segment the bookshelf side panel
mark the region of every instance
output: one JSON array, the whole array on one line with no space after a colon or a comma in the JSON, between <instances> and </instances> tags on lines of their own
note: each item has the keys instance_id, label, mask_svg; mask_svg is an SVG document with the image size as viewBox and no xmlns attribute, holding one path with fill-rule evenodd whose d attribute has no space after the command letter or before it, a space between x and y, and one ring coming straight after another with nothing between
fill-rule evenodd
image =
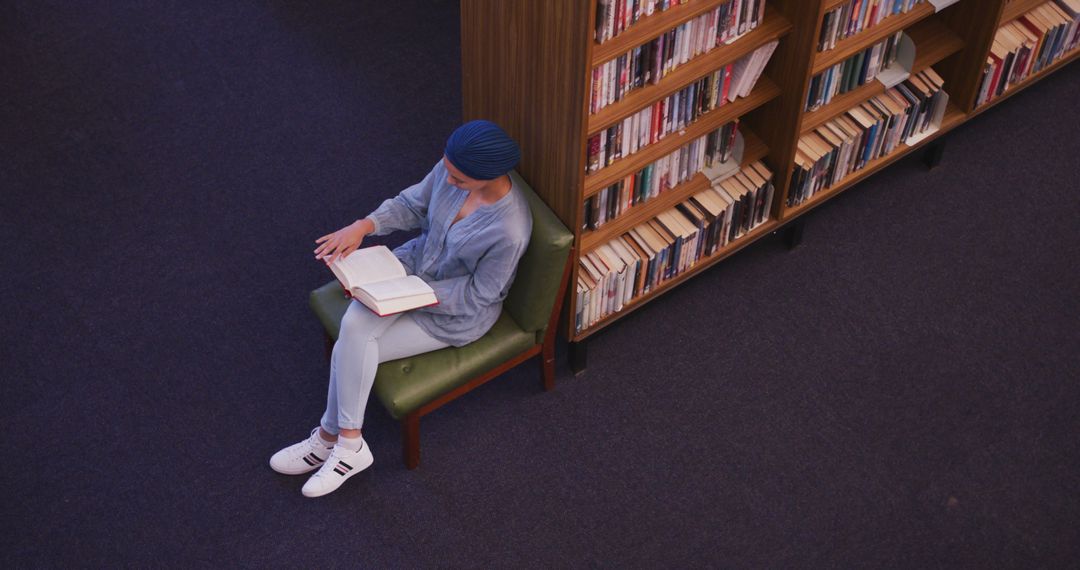
<instances>
[{"instance_id":1,"label":"bookshelf side panel","mask_svg":"<svg viewBox=\"0 0 1080 570\"><path fill-rule=\"evenodd\" d=\"M586 82L592 37L590 23L593 3L578 0L461 0L463 120L484 118L497 122L518 141L522 149L522 159L517 170L572 232L579 228L585 153L584 143Z\"/></svg>"}]
</instances>

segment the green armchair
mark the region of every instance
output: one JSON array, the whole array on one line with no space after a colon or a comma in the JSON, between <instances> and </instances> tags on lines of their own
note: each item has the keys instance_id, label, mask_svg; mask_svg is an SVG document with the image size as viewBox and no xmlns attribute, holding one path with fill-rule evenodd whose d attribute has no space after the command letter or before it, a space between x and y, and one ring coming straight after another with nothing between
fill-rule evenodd
<instances>
[{"instance_id":1,"label":"green armchair","mask_svg":"<svg viewBox=\"0 0 1080 570\"><path fill-rule=\"evenodd\" d=\"M510 174L529 200L533 221L530 243L519 264L515 279L498 320L483 337L465 347L451 347L424 354L383 363L378 368L373 393L395 419L402 423L403 453L406 466L411 470L419 466L419 419L425 415L535 356L541 356L541 369L544 388L550 391L554 386L554 355L555 333L571 269L573 236L547 206L515 172ZM310 306L323 325L328 357L339 332L340 323L349 303L337 281L332 281L310 293Z\"/></svg>"}]
</instances>

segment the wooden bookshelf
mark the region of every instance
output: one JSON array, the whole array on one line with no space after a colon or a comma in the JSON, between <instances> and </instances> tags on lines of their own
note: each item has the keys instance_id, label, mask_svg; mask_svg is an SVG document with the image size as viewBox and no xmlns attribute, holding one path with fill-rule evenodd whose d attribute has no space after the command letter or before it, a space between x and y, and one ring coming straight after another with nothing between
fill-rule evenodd
<instances>
[{"instance_id":1,"label":"wooden bookshelf","mask_svg":"<svg viewBox=\"0 0 1080 570\"><path fill-rule=\"evenodd\" d=\"M761 24L730 44L717 47L674 70L657 83L631 91L619 101L590 116L592 69L672 29L720 6L727 0L692 0L642 18L619 35L601 44L594 41L597 0L461 0L464 119L485 118L498 122L522 144L522 160L517 169L576 236L579 257L706 189L710 183L702 174L630 208L593 231L583 229L585 200L687 143L739 117L745 142L743 164L761 160L774 174L774 196L767 219L751 231L583 331L574 331L575 295L570 290L565 331L573 351L593 335L763 237L802 222L810 211L906 156L941 142L953 129L1080 57L1079 49L976 109L973 104L996 28L1046 0L962 0L936 14L928 1L903 14L891 15L819 54L817 44L825 12L849 0L768 0ZM905 30L917 46L913 74L931 66L943 77L950 100L939 130L913 144L903 144L795 207L785 207L798 137L859 103L886 90L877 80L841 96L811 113L803 110L812 76L901 30ZM585 173L587 139L775 39L780 43L751 94L704 114L686 128L590 174ZM578 263L571 283L577 281Z\"/></svg>"}]
</instances>

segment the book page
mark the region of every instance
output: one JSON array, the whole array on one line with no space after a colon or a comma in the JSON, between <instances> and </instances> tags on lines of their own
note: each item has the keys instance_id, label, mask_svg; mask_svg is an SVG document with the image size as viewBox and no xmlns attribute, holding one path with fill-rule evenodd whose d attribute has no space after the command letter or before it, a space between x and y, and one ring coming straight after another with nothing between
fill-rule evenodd
<instances>
[{"instance_id":1,"label":"book page","mask_svg":"<svg viewBox=\"0 0 1080 570\"><path fill-rule=\"evenodd\" d=\"M412 275L405 277L364 284L362 288L371 298L379 302L418 295L433 294L431 287L417 276Z\"/></svg>"},{"instance_id":2,"label":"book page","mask_svg":"<svg viewBox=\"0 0 1080 570\"><path fill-rule=\"evenodd\" d=\"M375 246L357 250L345 257L336 260L330 264L332 271L342 280L344 285L349 288L368 283L403 277L407 274L400 262L386 246Z\"/></svg>"}]
</instances>

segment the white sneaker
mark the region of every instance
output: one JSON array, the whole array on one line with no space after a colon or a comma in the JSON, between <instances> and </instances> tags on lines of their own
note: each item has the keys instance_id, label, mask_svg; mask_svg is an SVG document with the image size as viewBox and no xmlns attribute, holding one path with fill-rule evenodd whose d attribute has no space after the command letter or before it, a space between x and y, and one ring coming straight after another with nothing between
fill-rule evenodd
<instances>
[{"instance_id":1,"label":"white sneaker","mask_svg":"<svg viewBox=\"0 0 1080 570\"><path fill-rule=\"evenodd\" d=\"M312 475L302 488L302 495L312 498L325 495L334 491L342 485L347 479L371 466L373 462L373 456L367 443L362 440L362 446L359 450L355 451L343 447L340 443L335 446L326 461L318 471Z\"/></svg>"},{"instance_id":2,"label":"white sneaker","mask_svg":"<svg viewBox=\"0 0 1080 570\"><path fill-rule=\"evenodd\" d=\"M318 435L319 427L312 430L310 437L305 440L280 450L271 457L269 464L274 471L288 475L297 475L307 473L320 467L331 454L331 448L327 448Z\"/></svg>"}]
</instances>

